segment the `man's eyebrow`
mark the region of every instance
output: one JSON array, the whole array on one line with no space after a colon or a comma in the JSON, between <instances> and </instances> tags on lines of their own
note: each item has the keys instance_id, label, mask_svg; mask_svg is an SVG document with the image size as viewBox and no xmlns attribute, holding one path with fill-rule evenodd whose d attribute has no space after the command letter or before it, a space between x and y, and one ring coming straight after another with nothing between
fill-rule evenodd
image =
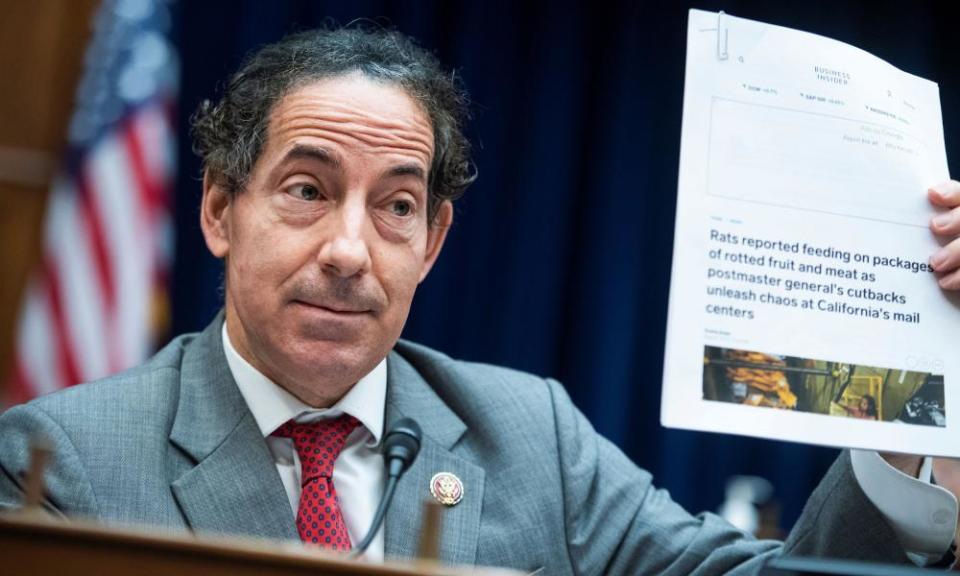
<instances>
[{"instance_id":1,"label":"man's eyebrow","mask_svg":"<svg viewBox=\"0 0 960 576\"><path fill-rule=\"evenodd\" d=\"M402 176L413 176L425 182L427 179L425 171L419 164L411 163L405 163L392 167L385 172L385 176L391 177Z\"/></svg>"},{"instance_id":2,"label":"man's eyebrow","mask_svg":"<svg viewBox=\"0 0 960 576\"><path fill-rule=\"evenodd\" d=\"M338 169L342 167L339 159L336 154L326 148L303 144L297 144L285 154L283 160L284 163L300 159L315 160L328 165L333 168Z\"/></svg>"}]
</instances>

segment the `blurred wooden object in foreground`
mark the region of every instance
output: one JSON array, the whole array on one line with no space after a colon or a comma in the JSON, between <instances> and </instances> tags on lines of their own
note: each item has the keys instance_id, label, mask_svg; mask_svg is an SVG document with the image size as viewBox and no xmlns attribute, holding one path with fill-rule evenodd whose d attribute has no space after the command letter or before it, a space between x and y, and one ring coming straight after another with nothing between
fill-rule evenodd
<instances>
[{"instance_id":1,"label":"blurred wooden object in foreground","mask_svg":"<svg viewBox=\"0 0 960 576\"><path fill-rule=\"evenodd\" d=\"M0 262L4 263L0 271L0 409L5 397L5 382L10 372L16 321L24 283L39 254L44 206L52 175L62 150L86 43L91 31L91 22L97 0L35 0L28 2L6 2L0 20L0 68L3 72L3 89L0 93Z\"/></svg>"},{"instance_id":2,"label":"blurred wooden object in foreground","mask_svg":"<svg viewBox=\"0 0 960 576\"><path fill-rule=\"evenodd\" d=\"M177 575L230 576L358 575L379 576L519 576L518 572L507 570L447 567L432 563L400 563L378 564L350 560L307 549L297 543L221 537L194 537L187 535L164 535L145 532L101 527L90 523L71 522L15 515L0 516L0 545L5 573L41 576L69 573L73 576L106 576L136 574L143 576Z\"/></svg>"}]
</instances>

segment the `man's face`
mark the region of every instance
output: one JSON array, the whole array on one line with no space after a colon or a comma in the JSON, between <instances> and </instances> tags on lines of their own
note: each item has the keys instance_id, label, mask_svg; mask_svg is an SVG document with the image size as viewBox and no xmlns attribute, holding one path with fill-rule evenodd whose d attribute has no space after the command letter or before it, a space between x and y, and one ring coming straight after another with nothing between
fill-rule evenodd
<instances>
[{"instance_id":1,"label":"man's face","mask_svg":"<svg viewBox=\"0 0 960 576\"><path fill-rule=\"evenodd\" d=\"M260 371L310 405L321 406L332 404L385 357L401 334L417 284L424 279L440 251L453 212L448 201L442 205L433 226L428 225L427 177L434 151L432 128L426 113L401 88L354 74L315 82L285 95L271 114L266 144L252 171L247 188L231 198L208 177L205 181L201 221L208 246L216 256L226 258L226 319L228 334L237 351Z\"/></svg>"}]
</instances>

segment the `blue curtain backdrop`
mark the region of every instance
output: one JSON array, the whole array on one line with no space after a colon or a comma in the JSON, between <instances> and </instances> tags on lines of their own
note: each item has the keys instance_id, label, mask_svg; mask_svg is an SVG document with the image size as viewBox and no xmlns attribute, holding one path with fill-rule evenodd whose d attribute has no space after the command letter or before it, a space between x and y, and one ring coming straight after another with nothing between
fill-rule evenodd
<instances>
[{"instance_id":1,"label":"blue curtain backdrop","mask_svg":"<svg viewBox=\"0 0 960 576\"><path fill-rule=\"evenodd\" d=\"M659 424L661 373L674 217L688 4L680 2L529 2L447 2L236 1L180 3L176 25L183 67L179 133L187 134L188 117L201 99L214 96L247 52L286 33L331 21L343 24L362 17L397 28L436 52L445 65L457 70L472 93L475 117L469 128L481 177L456 208L456 221L438 265L418 293L404 336L460 358L508 366L560 379L591 422L691 510L715 509L722 500L724 479L738 473L760 474L771 480L784 507L784 525L789 526L837 451L768 441L663 429ZM818 33L857 45L906 70L939 82L952 165L957 166L956 134L960 134L960 66L946 4L886 2L704 2L695 6ZM198 226L199 165L184 137L179 150L176 263L172 289L174 334L201 329L221 305L221 267L205 250Z\"/></svg>"}]
</instances>

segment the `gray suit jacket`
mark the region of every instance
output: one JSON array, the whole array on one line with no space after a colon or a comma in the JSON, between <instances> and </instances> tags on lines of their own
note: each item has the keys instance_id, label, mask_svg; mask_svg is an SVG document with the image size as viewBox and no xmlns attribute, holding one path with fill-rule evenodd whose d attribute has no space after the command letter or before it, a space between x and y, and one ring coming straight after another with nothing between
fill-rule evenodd
<instances>
[{"instance_id":1,"label":"gray suit jacket","mask_svg":"<svg viewBox=\"0 0 960 576\"><path fill-rule=\"evenodd\" d=\"M388 557L409 557L415 549L423 499L429 497L428 483L433 474L447 470L462 479L465 489L461 503L445 511L441 552L445 562L505 566L551 574L751 574L768 556L780 553L785 544L751 539L712 514L691 516L651 483L651 475L635 466L614 445L598 435L556 382L498 367L460 362L420 346L400 341L388 358L387 425L404 416L415 418L425 431L421 454L401 481L385 522L385 546ZM143 366L95 383L74 387L8 410L0 418L0 509L18 506L30 437L42 433L56 444L55 459L48 473L49 503L57 512L122 524L149 524L168 530L242 534L277 539L298 539L294 518L270 453L229 371L222 349L219 318L201 334L180 336ZM904 555L891 530L860 490L844 454L825 477L785 545L788 552L903 562Z\"/></svg>"}]
</instances>

